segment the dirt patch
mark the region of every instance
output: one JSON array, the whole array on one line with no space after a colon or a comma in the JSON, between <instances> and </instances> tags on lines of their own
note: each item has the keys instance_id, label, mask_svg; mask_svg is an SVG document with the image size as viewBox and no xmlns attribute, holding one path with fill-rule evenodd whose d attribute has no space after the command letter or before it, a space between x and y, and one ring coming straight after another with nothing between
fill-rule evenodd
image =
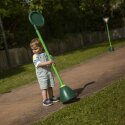
<instances>
[{"instance_id":1,"label":"dirt patch","mask_svg":"<svg viewBox=\"0 0 125 125\"><path fill-rule=\"evenodd\" d=\"M111 82L120 78L124 76L125 74L125 60L124 55L125 51L125 47L124 47L112 52L108 52L94 59L89 60L82 64L75 66L72 68L62 71L60 74L66 85L70 87L76 92L78 93L79 97L80 98L84 98L83 97L99 90L110 84ZM38 120L42 117L44 117L66 106L59 102L49 107L43 107L41 103L41 99L39 86L36 81L36 83L35 84L27 85L14 90L12 92L3 94L0 95L0 121L1 125L25 125L33 123L33 122ZM57 84L56 88L54 90L55 95L59 97L59 87L57 78L55 77Z\"/></svg>"}]
</instances>

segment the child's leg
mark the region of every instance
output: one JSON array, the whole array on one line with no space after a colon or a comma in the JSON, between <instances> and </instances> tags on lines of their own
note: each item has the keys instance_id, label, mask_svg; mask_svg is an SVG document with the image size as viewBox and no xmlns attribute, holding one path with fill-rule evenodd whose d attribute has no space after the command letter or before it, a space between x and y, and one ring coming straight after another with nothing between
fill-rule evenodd
<instances>
[{"instance_id":1,"label":"child's leg","mask_svg":"<svg viewBox=\"0 0 125 125\"><path fill-rule=\"evenodd\" d=\"M45 106L49 106L53 104L53 102L47 98L47 92L48 90L47 89L43 89L42 91L43 103L42 101L44 107Z\"/></svg>"},{"instance_id":2,"label":"child's leg","mask_svg":"<svg viewBox=\"0 0 125 125\"><path fill-rule=\"evenodd\" d=\"M48 92L47 90L48 94L48 98L52 98L53 96L53 91L52 87L48 87Z\"/></svg>"},{"instance_id":3,"label":"child's leg","mask_svg":"<svg viewBox=\"0 0 125 125\"><path fill-rule=\"evenodd\" d=\"M53 96L53 89L54 88L50 87L48 89L48 98L53 102L58 102L59 100L57 97Z\"/></svg>"},{"instance_id":4,"label":"child's leg","mask_svg":"<svg viewBox=\"0 0 125 125\"><path fill-rule=\"evenodd\" d=\"M47 89L43 89L41 93L42 93L42 97L44 101L45 100L47 99Z\"/></svg>"}]
</instances>

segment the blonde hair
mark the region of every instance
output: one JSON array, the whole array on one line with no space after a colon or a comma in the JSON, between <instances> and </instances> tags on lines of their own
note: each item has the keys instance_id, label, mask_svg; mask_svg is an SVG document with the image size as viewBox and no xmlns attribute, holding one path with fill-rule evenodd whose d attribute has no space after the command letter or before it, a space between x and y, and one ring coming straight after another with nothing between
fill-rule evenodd
<instances>
[{"instance_id":1,"label":"blonde hair","mask_svg":"<svg viewBox=\"0 0 125 125\"><path fill-rule=\"evenodd\" d=\"M41 47L42 49L42 46L39 39L37 38L35 38L31 40L30 45L31 49L35 48L36 47Z\"/></svg>"}]
</instances>

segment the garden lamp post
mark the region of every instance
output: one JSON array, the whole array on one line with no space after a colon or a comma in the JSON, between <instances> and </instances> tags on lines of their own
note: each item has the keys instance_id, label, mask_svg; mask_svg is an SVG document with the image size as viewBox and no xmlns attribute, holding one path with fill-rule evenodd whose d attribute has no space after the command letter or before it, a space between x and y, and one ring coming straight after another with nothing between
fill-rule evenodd
<instances>
[{"instance_id":1,"label":"garden lamp post","mask_svg":"<svg viewBox=\"0 0 125 125\"><path fill-rule=\"evenodd\" d=\"M110 36L109 29L108 25L109 17L105 17L104 19L103 17L104 23L105 21L107 31L109 43L109 48L107 49L111 52L112 51L114 51L114 49L112 45Z\"/></svg>"}]
</instances>

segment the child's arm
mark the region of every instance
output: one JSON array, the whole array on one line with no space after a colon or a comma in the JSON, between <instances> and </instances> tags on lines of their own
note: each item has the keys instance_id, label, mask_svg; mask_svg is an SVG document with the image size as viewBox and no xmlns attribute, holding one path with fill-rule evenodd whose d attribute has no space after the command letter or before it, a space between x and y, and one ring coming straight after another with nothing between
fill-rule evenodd
<instances>
[{"instance_id":1,"label":"child's arm","mask_svg":"<svg viewBox=\"0 0 125 125\"><path fill-rule=\"evenodd\" d=\"M53 60L49 60L51 61L41 62L38 64L38 67L47 66L52 64L56 64L55 63Z\"/></svg>"}]
</instances>

